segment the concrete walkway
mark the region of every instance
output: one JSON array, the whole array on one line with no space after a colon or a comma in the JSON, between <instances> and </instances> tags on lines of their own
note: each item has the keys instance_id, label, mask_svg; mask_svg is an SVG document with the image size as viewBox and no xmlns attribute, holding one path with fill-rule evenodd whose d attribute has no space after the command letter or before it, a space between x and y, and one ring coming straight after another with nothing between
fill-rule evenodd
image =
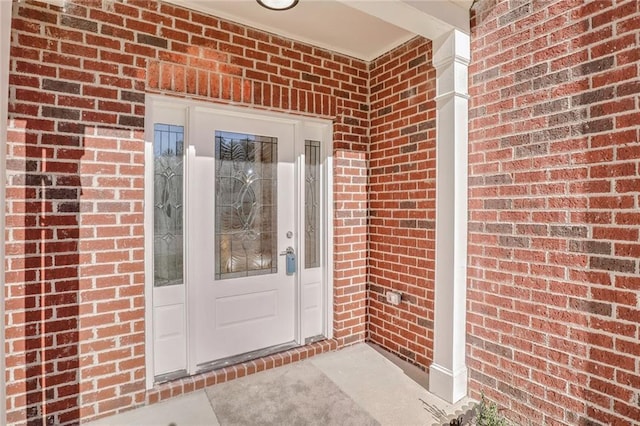
<instances>
[{"instance_id":1,"label":"concrete walkway","mask_svg":"<svg viewBox=\"0 0 640 426\"><path fill-rule=\"evenodd\" d=\"M473 401L466 399L452 405L428 393L428 375L419 369L372 345L366 344L359 344L334 352L326 353L295 364L290 364L290 368L295 368L297 364L310 363L324 374L361 408L382 425L402 426L419 425L444 425L473 406ZM162 402L89 423L93 426L141 426L145 425L162 426L212 426L220 424L205 391L203 390ZM252 375L238 380L252 380ZM271 369L254 375L268 374Z\"/></svg>"}]
</instances>

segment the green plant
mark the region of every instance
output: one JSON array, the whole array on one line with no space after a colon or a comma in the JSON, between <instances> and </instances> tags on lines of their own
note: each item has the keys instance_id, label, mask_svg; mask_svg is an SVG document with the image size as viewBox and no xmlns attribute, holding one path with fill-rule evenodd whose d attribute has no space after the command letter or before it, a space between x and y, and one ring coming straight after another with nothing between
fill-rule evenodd
<instances>
[{"instance_id":1,"label":"green plant","mask_svg":"<svg viewBox=\"0 0 640 426\"><path fill-rule=\"evenodd\" d=\"M510 424L506 418L501 414L496 404L487 400L483 392L481 395L481 401L476 406L476 411L475 424L478 426L510 426Z\"/></svg>"}]
</instances>

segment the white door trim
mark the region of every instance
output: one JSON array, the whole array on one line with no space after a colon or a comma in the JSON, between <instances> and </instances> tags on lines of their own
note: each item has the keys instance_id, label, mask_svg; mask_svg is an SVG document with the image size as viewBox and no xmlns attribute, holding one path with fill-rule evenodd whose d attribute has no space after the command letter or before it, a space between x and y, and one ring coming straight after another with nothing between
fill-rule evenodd
<instances>
[{"instance_id":1,"label":"white door trim","mask_svg":"<svg viewBox=\"0 0 640 426\"><path fill-rule=\"evenodd\" d=\"M185 109L185 139L189 138L192 124L189 115L194 111L208 111L219 114L231 114L241 117L266 119L277 122L293 124L296 140L304 140L309 129L313 127L315 134L320 134L322 186L321 225L323 238L321 247L322 257L322 334L327 338L333 338L333 160L333 129L331 121L324 119L311 118L270 111L256 110L240 107L228 106L183 99L178 99L160 95L147 95L145 151L145 289L145 331L146 383L147 389L153 388L156 376L154 368L154 354L153 251L153 144L154 108L171 107ZM192 328L190 310L194 305L193 292L185 291L185 299L186 347L184 348L186 360L186 371L190 374L196 373L196 369L191 332ZM295 325L296 342L302 346L306 337L302 333L300 274L296 274L297 323ZM303 220L304 197L300 191L297 195L296 212L297 220ZM304 242L304 237L297 233L295 243L299 248ZM185 160L188 168L188 156L189 144L185 143ZM302 259L299 258L298 263L300 272ZM185 248L185 256L188 256L188 248ZM185 210L185 220L189 217ZM188 286L188 276L184 279ZM189 208L187 199L185 209ZM184 197L189 197L187 190ZM189 229L186 222L185 229Z\"/></svg>"},{"instance_id":2,"label":"white door trim","mask_svg":"<svg viewBox=\"0 0 640 426\"><path fill-rule=\"evenodd\" d=\"M327 339L333 339L334 330L333 326L334 312L334 186L333 147L333 127L331 123L324 128L324 140L328 142L323 145L323 152L322 171L324 175L324 181L322 198L323 202L323 213L325 216L322 221L324 228L323 233L325 237L323 250L324 260L324 269L323 274L325 275L324 296L325 303L324 334Z\"/></svg>"},{"instance_id":3,"label":"white door trim","mask_svg":"<svg viewBox=\"0 0 640 426\"><path fill-rule=\"evenodd\" d=\"M6 160L8 109L8 95L9 63L11 31L12 2L0 1L0 94L0 168L3 172L0 178L0 205L5 207L6 171ZM4 332L5 304L5 271L4 261L0 263L0 317L4 323L0 330L0 371L5 372L5 336ZM4 235L0 246L0 258L5 259L4 247L5 243L5 210L3 207L0 211L0 235ZM0 401L6 401L5 392L5 377L3 373L0 377ZM0 424L6 424L6 404L2 403L0 407Z\"/></svg>"},{"instance_id":4,"label":"white door trim","mask_svg":"<svg viewBox=\"0 0 640 426\"><path fill-rule=\"evenodd\" d=\"M154 366L153 323L152 319L153 315L153 233L154 226L153 219L153 188L148 188L153 186L153 165L153 136L154 134L152 126L153 120L151 101L148 100L145 115L144 174L144 185L145 189L144 196L144 255L145 289L144 293L145 301L145 374L146 388L149 389L153 388L154 382Z\"/></svg>"}]
</instances>

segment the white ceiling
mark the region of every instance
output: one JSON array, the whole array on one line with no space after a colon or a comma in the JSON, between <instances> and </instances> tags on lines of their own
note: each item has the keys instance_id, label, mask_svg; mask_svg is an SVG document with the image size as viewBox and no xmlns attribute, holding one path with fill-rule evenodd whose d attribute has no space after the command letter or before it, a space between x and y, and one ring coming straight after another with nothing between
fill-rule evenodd
<instances>
[{"instance_id":1,"label":"white ceiling","mask_svg":"<svg viewBox=\"0 0 640 426\"><path fill-rule=\"evenodd\" d=\"M410 39L417 34L433 39L454 27L468 33L468 10L473 0L300 0L297 6L292 9L284 11L273 11L263 8L254 0L168 0L206 13L296 40L311 44L364 60L369 61Z\"/></svg>"}]
</instances>

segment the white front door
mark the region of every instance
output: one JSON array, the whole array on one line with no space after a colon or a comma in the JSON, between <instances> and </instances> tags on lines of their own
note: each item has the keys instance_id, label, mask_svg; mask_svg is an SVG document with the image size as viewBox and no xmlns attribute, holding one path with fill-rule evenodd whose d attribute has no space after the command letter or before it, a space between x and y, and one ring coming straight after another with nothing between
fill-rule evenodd
<instances>
[{"instance_id":1,"label":"white front door","mask_svg":"<svg viewBox=\"0 0 640 426\"><path fill-rule=\"evenodd\" d=\"M148 388L156 381L164 381L277 350L332 336L332 273L331 122L287 115L206 104L201 102L149 95L147 141L146 146L145 239ZM296 255L295 270L287 272L287 257L280 255L290 247Z\"/></svg>"},{"instance_id":2,"label":"white front door","mask_svg":"<svg viewBox=\"0 0 640 426\"><path fill-rule=\"evenodd\" d=\"M194 108L192 112L190 142L187 152L188 175L187 198L187 274L191 299L192 358L192 368L200 369L215 361L286 343L294 343L297 322L296 313L296 275L293 269L287 270L285 250L296 251L297 226L296 219L295 127L293 123L246 115L228 114L204 108Z\"/></svg>"}]
</instances>

